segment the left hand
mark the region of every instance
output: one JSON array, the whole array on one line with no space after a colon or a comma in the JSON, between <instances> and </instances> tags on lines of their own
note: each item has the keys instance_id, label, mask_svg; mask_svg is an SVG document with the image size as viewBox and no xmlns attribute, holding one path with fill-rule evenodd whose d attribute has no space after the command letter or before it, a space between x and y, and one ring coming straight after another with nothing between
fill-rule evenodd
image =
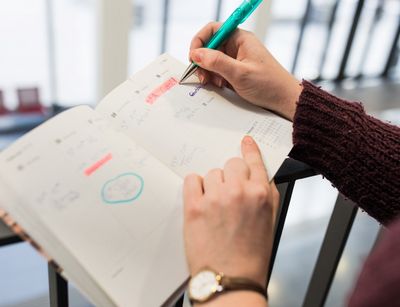
<instances>
[{"instance_id":1,"label":"left hand","mask_svg":"<svg viewBox=\"0 0 400 307\"><path fill-rule=\"evenodd\" d=\"M284 68L273 56L264 45L253 33L237 28L221 47L217 50L202 48L205 42L220 29L221 24L216 22L208 24L196 34L192 41L191 46L190 59L199 65L200 69L196 72L202 83L210 82L220 87L227 86L233 89L236 93L247 101L255 105L272 110L292 121L295 114L299 97L302 91L302 87L299 81Z\"/></svg>"},{"instance_id":2,"label":"left hand","mask_svg":"<svg viewBox=\"0 0 400 307\"><path fill-rule=\"evenodd\" d=\"M226 163L223 169L213 169L203 178L197 175L190 175L185 178L184 189L184 203L185 207L184 220L184 231L186 255L191 275L193 276L203 268L208 267L224 273L228 276L245 277L255 281L262 285L266 283L268 268L272 245L274 225L279 201L279 194L274 183L269 183L267 172L264 166L258 146L251 137L247 136L242 140L242 152L243 158L233 158Z\"/></svg>"}]
</instances>

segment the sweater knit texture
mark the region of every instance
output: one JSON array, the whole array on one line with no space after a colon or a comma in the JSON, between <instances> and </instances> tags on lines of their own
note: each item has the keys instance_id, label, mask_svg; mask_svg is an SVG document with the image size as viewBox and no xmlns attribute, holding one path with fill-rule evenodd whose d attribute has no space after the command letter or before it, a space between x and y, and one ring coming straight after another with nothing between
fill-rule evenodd
<instances>
[{"instance_id":1,"label":"sweater knit texture","mask_svg":"<svg viewBox=\"0 0 400 307\"><path fill-rule=\"evenodd\" d=\"M290 155L293 158L308 164L325 176L344 195L353 201L369 214L385 226L400 213L400 128L380 121L366 114L362 105L356 102L349 102L338 98L320 89L307 81L303 81L303 90L299 100L294 120L294 147Z\"/></svg>"},{"instance_id":2,"label":"sweater knit texture","mask_svg":"<svg viewBox=\"0 0 400 307\"><path fill-rule=\"evenodd\" d=\"M400 179L400 128L378 120L366 114L363 107L360 103L342 100L320 89L307 81L303 81L303 90L298 101L296 113L294 119L294 131L293 135L294 147L290 155L293 158L306 163L318 171L333 183L341 193L353 201L374 218L387 227L385 234L368 258L364 265L353 292L350 296L349 307L356 307L400 306Z\"/></svg>"}]
</instances>

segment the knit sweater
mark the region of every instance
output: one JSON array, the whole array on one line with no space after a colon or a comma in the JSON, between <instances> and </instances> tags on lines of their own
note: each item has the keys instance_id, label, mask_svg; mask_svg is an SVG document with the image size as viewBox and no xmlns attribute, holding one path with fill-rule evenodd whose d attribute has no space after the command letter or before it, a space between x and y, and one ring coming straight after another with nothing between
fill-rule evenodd
<instances>
[{"instance_id":1,"label":"knit sweater","mask_svg":"<svg viewBox=\"0 0 400 307\"><path fill-rule=\"evenodd\" d=\"M353 201L374 218L388 228L385 235L365 263L357 283L349 301L349 306L400 306L400 177L400 128L378 120L366 114L363 107L360 103L342 100L320 89L307 81L303 81L303 90L299 99L294 120L294 131L293 135L294 147L290 155L292 158L305 162L322 174L336 186L341 193Z\"/></svg>"}]
</instances>

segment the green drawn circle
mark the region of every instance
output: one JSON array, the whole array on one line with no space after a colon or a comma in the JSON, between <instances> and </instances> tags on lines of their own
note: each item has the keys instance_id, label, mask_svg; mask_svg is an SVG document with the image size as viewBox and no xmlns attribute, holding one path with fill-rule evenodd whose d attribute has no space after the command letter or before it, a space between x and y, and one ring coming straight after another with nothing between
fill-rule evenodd
<instances>
[{"instance_id":1,"label":"green drawn circle","mask_svg":"<svg viewBox=\"0 0 400 307\"><path fill-rule=\"evenodd\" d=\"M108 204L119 204L131 202L139 198L141 195L143 191L144 185L144 181L142 177L137 174L133 173L124 173L112 179L107 181L103 186L101 192L101 196L103 201ZM109 183L110 183L117 180L122 177L126 177L127 176L133 176L140 180L140 188L139 190L134 197L124 200L118 200L112 201L107 199L105 195L105 190Z\"/></svg>"}]
</instances>

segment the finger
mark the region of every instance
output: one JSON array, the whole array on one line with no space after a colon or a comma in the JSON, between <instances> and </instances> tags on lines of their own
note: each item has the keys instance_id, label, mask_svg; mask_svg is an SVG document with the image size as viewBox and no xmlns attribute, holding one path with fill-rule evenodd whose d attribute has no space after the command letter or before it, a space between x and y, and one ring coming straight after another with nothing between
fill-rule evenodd
<instances>
[{"instance_id":1,"label":"finger","mask_svg":"<svg viewBox=\"0 0 400 307\"><path fill-rule=\"evenodd\" d=\"M200 67L197 70L200 82L204 85L209 83L210 82L216 86L221 88L222 87L227 83L225 79L224 79L218 74L211 72L208 71ZM221 52L226 53L225 51L225 47L221 46L219 49Z\"/></svg>"},{"instance_id":2,"label":"finger","mask_svg":"<svg viewBox=\"0 0 400 307\"><path fill-rule=\"evenodd\" d=\"M223 88L227 87L228 83L225 79L222 79L221 88Z\"/></svg>"},{"instance_id":3,"label":"finger","mask_svg":"<svg viewBox=\"0 0 400 307\"><path fill-rule=\"evenodd\" d=\"M221 26L221 22L211 22L201 29L194 37L191 42L190 49L190 50L194 49L201 48L206 45L209 40L212 36L212 35L216 33Z\"/></svg>"},{"instance_id":4,"label":"finger","mask_svg":"<svg viewBox=\"0 0 400 307\"><path fill-rule=\"evenodd\" d=\"M220 88L224 87L227 83L226 80L219 75L214 73L211 73L201 68L199 68L198 70L197 68L196 74L199 79L200 83L204 85L210 82L216 86Z\"/></svg>"},{"instance_id":5,"label":"finger","mask_svg":"<svg viewBox=\"0 0 400 307\"><path fill-rule=\"evenodd\" d=\"M209 83L212 77L212 74L211 73L207 71L202 69L203 74L204 78L202 84L205 85Z\"/></svg>"},{"instance_id":6,"label":"finger","mask_svg":"<svg viewBox=\"0 0 400 307\"><path fill-rule=\"evenodd\" d=\"M186 177L184 181L183 193L185 206L185 208L188 204L189 206L198 201L203 195L203 178L195 174L191 174Z\"/></svg>"},{"instance_id":7,"label":"finger","mask_svg":"<svg viewBox=\"0 0 400 307\"><path fill-rule=\"evenodd\" d=\"M200 69L197 69L195 73L197 76L201 84L204 84L205 75L205 71Z\"/></svg>"},{"instance_id":8,"label":"finger","mask_svg":"<svg viewBox=\"0 0 400 307\"><path fill-rule=\"evenodd\" d=\"M219 189L219 187L224 180L223 170L219 169L214 169L210 171L209 171L206 176L205 176L203 181L204 191L205 194L209 194L209 193L213 194L217 194Z\"/></svg>"},{"instance_id":9,"label":"finger","mask_svg":"<svg viewBox=\"0 0 400 307\"><path fill-rule=\"evenodd\" d=\"M276 216L278 209L280 205L280 194L278 190L274 181L273 179L270 184L271 189L270 190L272 194L273 202L274 218L275 220Z\"/></svg>"},{"instance_id":10,"label":"finger","mask_svg":"<svg viewBox=\"0 0 400 307\"><path fill-rule=\"evenodd\" d=\"M243 70L244 64L227 55L220 51L206 48L199 48L191 51L190 55L192 60L197 64L204 69L209 71L220 75L230 83L234 84L237 77Z\"/></svg>"},{"instance_id":11,"label":"finger","mask_svg":"<svg viewBox=\"0 0 400 307\"><path fill-rule=\"evenodd\" d=\"M254 44L258 42L257 38L254 37L252 33L245 30L239 28L234 31L230 37L226 42L224 45L225 53L229 55L234 58L237 58L238 52L241 48L243 46L247 44L255 46ZM242 60L239 57L238 60ZM256 42L254 40L255 38Z\"/></svg>"},{"instance_id":12,"label":"finger","mask_svg":"<svg viewBox=\"0 0 400 307\"><path fill-rule=\"evenodd\" d=\"M226 162L226 163L224 167L224 181L229 182L241 180L248 180L250 175L250 171L244 160L240 158L233 158Z\"/></svg>"},{"instance_id":13,"label":"finger","mask_svg":"<svg viewBox=\"0 0 400 307\"><path fill-rule=\"evenodd\" d=\"M208 83L212 77L211 76L209 72L201 68L198 68L196 71L196 73L199 79L200 83L204 85Z\"/></svg>"},{"instance_id":14,"label":"finger","mask_svg":"<svg viewBox=\"0 0 400 307\"><path fill-rule=\"evenodd\" d=\"M220 88L222 88L224 84L224 79L220 76L216 74L213 74L212 77L212 83L216 86Z\"/></svg>"},{"instance_id":15,"label":"finger","mask_svg":"<svg viewBox=\"0 0 400 307\"><path fill-rule=\"evenodd\" d=\"M231 84L225 80L226 84L224 85L229 89L233 91L235 91L235 90Z\"/></svg>"},{"instance_id":16,"label":"finger","mask_svg":"<svg viewBox=\"0 0 400 307\"><path fill-rule=\"evenodd\" d=\"M243 158L250 170L250 180L253 180L263 182L268 182L268 175L264 165L261 153L257 144L253 139L253 138L249 136L245 136L242 141L242 152Z\"/></svg>"},{"instance_id":17,"label":"finger","mask_svg":"<svg viewBox=\"0 0 400 307\"><path fill-rule=\"evenodd\" d=\"M279 192L273 179L270 183L271 188L271 192L273 196L273 197L279 205L280 192L279 194Z\"/></svg>"}]
</instances>

